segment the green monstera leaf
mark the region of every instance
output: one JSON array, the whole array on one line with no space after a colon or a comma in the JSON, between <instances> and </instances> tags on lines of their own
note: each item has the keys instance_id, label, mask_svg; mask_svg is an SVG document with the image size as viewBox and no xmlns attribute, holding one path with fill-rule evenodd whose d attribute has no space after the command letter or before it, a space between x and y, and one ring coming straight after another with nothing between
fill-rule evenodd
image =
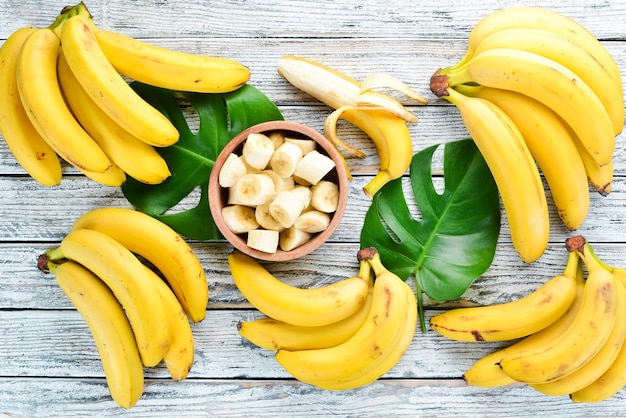
<instances>
[{"instance_id":1,"label":"green monstera leaf","mask_svg":"<svg viewBox=\"0 0 626 418\"><path fill-rule=\"evenodd\" d=\"M432 299L443 301L459 298L477 277L485 272L492 263L500 230L500 211L498 191L492 176L481 154L471 140L462 140L444 144L444 190L439 194L432 182L432 157L439 144L414 154L410 168L411 188L422 219L414 219L405 199L401 178L390 182L375 195L366 215L360 237L361 247L376 247L385 266L405 281L414 274L419 297L422 291ZM420 303L420 318L424 330L423 311Z\"/></svg>"},{"instance_id":2,"label":"green monstera leaf","mask_svg":"<svg viewBox=\"0 0 626 418\"><path fill-rule=\"evenodd\" d=\"M174 92L136 82L130 85L147 101L169 118L179 131L180 135L179 141L171 146L157 149L167 163L172 175L164 183L157 185L147 185L130 178L122 187L122 191L129 202L139 210L162 221L187 238L197 240L217 240L222 238L211 216L208 197L208 182L213 165L220 152L229 141L240 132L259 123L275 120L284 120L281 112L266 96L253 86L247 84L233 92L220 94L181 93L195 110L199 119L199 129L195 132L190 128L177 98ZM189 209L176 211L172 209L199 188L200 196L197 205Z\"/></svg>"}]
</instances>

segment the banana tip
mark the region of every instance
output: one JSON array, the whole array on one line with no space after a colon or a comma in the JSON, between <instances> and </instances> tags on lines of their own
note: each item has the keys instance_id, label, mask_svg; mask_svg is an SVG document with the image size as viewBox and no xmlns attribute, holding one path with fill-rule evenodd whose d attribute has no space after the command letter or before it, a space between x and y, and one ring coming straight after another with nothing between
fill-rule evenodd
<instances>
[{"instance_id":1,"label":"banana tip","mask_svg":"<svg viewBox=\"0 0 626 418\"><path fill-rule=\"evenodd\" d=\"M49 259L47 255L45 253L40 255L39 256L37 262L37 268L44 273L48 273L49 271L48 263Z\"/></svg>"},{"instance_id":2,"label":"banana tip","mask_svg":"<svg viewBox=\"0 0 626 418\"><path fill-rule=\"evenodd\" d=\"M367 247L367 248L360 249L357 254L357 257L358 261L369 260L370 260L374 257L377 252L376 248L371 247Z\"/></svg>"},{"instance_id":3,"label":"banana tip","mask_svg":"<svg viewBox=\"0 0 626 418\"><path fill-rule=\"evenodd\" d=\"M440 97L449 95L447 90L449 86L448 80L448 76L445 74L439 74L440 70L439 68L431 77L430 82L430 89L436 96Z\"/></svg>"},{"instance_id":4,"label":"banana tip","mask_svg":"<svg viewBox=\"0 0 626 418\"><path fill-rule=\"evenodd\" d=\"M569 252L582 252L584 248L585 242L585 238L581 235L575 235L577 236L570 237L566 239L565 243L566 247Z\"/></svg>"}]
</instances>

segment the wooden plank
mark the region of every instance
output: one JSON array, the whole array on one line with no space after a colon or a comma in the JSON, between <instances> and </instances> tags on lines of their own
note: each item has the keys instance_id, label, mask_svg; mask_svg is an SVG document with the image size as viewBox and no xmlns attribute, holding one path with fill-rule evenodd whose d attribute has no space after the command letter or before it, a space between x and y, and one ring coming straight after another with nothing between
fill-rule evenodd
<instances>
[{"instance_id":1,"label":"wooden plank","mask_svg":"<svg viewBox=\"0 0 626 418\"><path fill-rule=\"evenodd\" d=\"M87 4L97 24L106 29L113 29L132 36L157 37L178 37L182 36L266 38L279 37L319 37L352 38L356 37L453 38L466 37L475 23L488 13L497 9L520 5L514 0L466 3L461 8L456 2L441 2L434 8L429 3L397 0L383 2L368 0L357 3L327 0L316 2L299 1L286 3L280 0L201 2L188 3L182 0L159 2L148 0L133 1L131 10L125 1L90 0ZM565 3L543 0L532 4L557 11L575 19L600 38L617 38L624 35L620 26L606 23L620 20L625 13L625 6L619 1L577 0ZM3 39L14 30L27 25L46 26L52 23L62 6L41 0L36 0L25 3L5 2L0 5L0 20L7 23L0 30L0 38Z\"/></svg>"},{"instance_id":2,"label":"wooden plank","mask_svg":"<svg viewBox=\"0 0 626 418\"><path fill-rule=\"evenodd\" d=\"M0 410L7 416L61 416L69 418L86 416L86 410L91 415L102 416L149 417L192 417L205 416L238 417L244 416L267 417L285 416L302 417L320 416L345 417L379 417L383 414L396 417L421 417L462 416L467 418L492 416L497 417L543 416L558 418L622 416L625 399L623 392L600 404L574 404L566 397L544 397L538 403L536 393L528 387L516 386L494 389L484 389L468 387L458 380L410 380L398 379L382 380L359 389L335 392L321 391L293 380L189 380L181 382L164 382L152 379L147 380L143 396L131 410L122 410L111 400L103 378L70 379L2 378L0 382Z\"/></svg>"}]
</instances>

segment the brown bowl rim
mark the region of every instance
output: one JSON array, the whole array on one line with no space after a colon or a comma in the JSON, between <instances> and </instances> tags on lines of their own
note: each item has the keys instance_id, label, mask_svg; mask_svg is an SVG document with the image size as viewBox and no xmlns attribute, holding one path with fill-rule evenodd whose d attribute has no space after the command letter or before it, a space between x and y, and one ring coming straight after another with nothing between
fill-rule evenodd
<instances>
[{"instance_id":1,"label":"brown bowl rim","mask_svg":"<svg viewBox=\"0 0 626 418\"><path fill-rule=\"evenodd\" d=\"M320 247L328 240L340 224L346 209L349 188L347 171L339 152L325 136L309 126L294 121L270 121L255 125L244 130L230 140L220 153L213 166L209 181L209 205L214 222L224 237L238 250L254 258L266 261L283 261L295 259L308 254ZM306 243L290 251L284 251L279 248L276 253L268 253L248 247L243 237L230 231L223 220L221 210L225 202L225 192L218 182L218 176L226 157L240 146L250 133L263 133L277 130L290 132L313 139L335 163L335 169L339 191L339 198L337 210L333 214L329 225L327 229L319 233Z\"/></svg>"}]
</instances>

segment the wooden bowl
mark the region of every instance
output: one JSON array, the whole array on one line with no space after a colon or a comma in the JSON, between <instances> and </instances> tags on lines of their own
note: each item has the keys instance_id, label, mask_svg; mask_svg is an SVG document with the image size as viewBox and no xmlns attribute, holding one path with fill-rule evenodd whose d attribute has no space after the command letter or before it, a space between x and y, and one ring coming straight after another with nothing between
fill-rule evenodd
<instances>
[{"instance_id":1,"label":"wooden bowl","mask_svg":"<svg viewBox=\"0 0 626 418\"><path fill-rule=\"evenodd\" d=\"M338 150L321 134L312 128L295 122L285 121L272 121L256 125L243 131L231 140L222 151L215 162L209 181L209 200L212 216L218 228L222 234L235 248L252 257L263 260L272 261L279 261L295 259L310 253L324 244L337 228L343 216L347 202L348 194L348 175ZM279 247L275 253L268 253L249 247L246 242L246 234L235 234L227 226L222 217L222 209L227 203L228 191L219 185L218 179L219 173L227 157L232 153L241 155L244 142L250 133L261 133L268 134L274 131L280 131L293 138L312 139L317 143L317 151L330 157L335 162L335 167L323 178L338 184L339 197L337 210L332 214L329 226L323 231L316 234L306 243L289 251L283 251Z\"/></svg>"}]
</instances>

